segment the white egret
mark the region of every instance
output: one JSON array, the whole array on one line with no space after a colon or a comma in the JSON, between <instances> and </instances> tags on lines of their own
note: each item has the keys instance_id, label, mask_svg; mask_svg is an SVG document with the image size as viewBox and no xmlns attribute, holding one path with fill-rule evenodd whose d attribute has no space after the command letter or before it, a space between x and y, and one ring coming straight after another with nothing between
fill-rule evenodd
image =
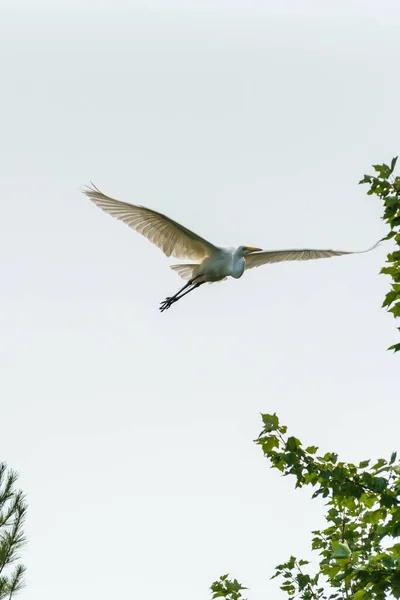
<instances>
[{"instance_id":1,"label":"white egret","mask_svg":"<svg viewBox=\"0 0 400 600\"><path fill-rule=\"evenodd\" d=\"M190 263L173 265L170 268L177 272L179 276L188 282L174 295L166 298L160 305L160 310L164 311L187 294L207 282L211 283L224 280L228 277L240 278L246 269L258 267L266 264L287 261L301 261L368 252L377 246L361 251L349 251L306 249L274 250L264 251L260 248L249 246L240 246L236 248L224 248L216 246L159 212L143 207L120 201L106 196L93 184L87 187L83 191L99 208L127 224L161 249L167 256L194 261Z\"/></svg>"}]
</instances>

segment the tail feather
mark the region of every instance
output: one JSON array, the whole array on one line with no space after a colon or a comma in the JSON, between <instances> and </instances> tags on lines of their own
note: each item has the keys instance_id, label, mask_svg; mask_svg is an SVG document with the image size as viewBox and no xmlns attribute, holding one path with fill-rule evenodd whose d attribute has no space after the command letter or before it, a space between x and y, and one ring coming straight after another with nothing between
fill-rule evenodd
<instances>
[{"instance_id":1,"label":"tail feather","mask_svg":"<svg viewBox=\"0 0 400 600\"><path fill-rule=\"evenodd\" d=\"M185 280L189 280L193 278L195 269L200 265L197 264L179 264L175 265L171 265L170 268L174 271L176 271L181 278Z\"/></svg>"}]
</instances>

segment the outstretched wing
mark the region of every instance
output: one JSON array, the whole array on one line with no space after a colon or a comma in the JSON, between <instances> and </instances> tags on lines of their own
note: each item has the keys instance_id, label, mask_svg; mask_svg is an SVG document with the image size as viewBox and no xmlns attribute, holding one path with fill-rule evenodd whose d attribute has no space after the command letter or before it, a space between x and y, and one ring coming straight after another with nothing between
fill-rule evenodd
<instances>
[{"instance_id":1,"label":"outstretched wing","mask_svg":"<svg viewBox=\"0 0 400 600\"><path fill-rule=\"evenodd\" d=\"M368 252L375 248L379 243L379 242L372 247L366 250L360 251L348 251L328 250L306 249L298 249L275 251L268 251L251 253L245 257L246 269L257 267L267 264L272 263L291 261L304 261L353 254L363 253Z\"/></svg>"},{"instance_id":2,"label":"outstretched wing","mask_svg":"<svg viewBox=\"0 0 400 600\"><path fill-rule=\"evenodd\" d=\"M127 224L133 229L144 236L158 247L168 256L173 256L180 259L201 260L215 251L216 247L188 229L162 214L144 207L130 204L108 197L92 184L86 187L83 191L99 208Z\"/></svg>"}]
</instances>

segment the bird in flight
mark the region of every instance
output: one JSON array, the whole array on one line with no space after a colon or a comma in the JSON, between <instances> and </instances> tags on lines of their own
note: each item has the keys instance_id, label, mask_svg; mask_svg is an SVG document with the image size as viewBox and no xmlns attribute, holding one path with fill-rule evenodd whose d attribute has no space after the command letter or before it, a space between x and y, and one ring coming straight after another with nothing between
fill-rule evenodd
<instances>
[{"instance_id":1,"label":"bird in flight","mask_svg":"<svg viewBox=\"0 0 400 600\"><path fill-rule=\"evenodd\" d=\"M224 248L216 246L163 214L153 210L114 199L103 194L95 185L87 186L83 191L99 208L128 225L157 246L169 257L193 261L192 263L171 265L171 269L177 272L179 276L188 282L178 292L160 303L160 312L168 309L176 302L205 283L211 283L224 280L228 277L239 279L246 270L267 264L288 261L302 261L368 252L378 245L363 251L347 251L308 249L270 250L265 251L258 247L242 246L235 248Z\"/></svg>"}]
</instances>

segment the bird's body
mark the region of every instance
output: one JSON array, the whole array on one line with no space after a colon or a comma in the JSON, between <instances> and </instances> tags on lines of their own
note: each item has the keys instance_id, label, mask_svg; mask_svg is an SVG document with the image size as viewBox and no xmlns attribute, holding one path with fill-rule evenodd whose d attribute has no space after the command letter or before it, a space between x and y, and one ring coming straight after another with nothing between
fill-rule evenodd
<instances>
[{"instance_id":1,"label":"bird's body","mask_svg":"<svg viewBox=\"0 0 400 600\"><path fill-rule=\"evenodd\" d=\"M85 194L98 206L104 211L121 220L140 233L160 248L166 255L191 260L191 263L171 265L171 269L175 271L184 279L189 282L173 296L167 298L161 303L160 310L164 311L181 298L204 283L212 283L224 280L228 277L239 279L247 269L261 266L265 264L286 261L302 261L358 253L349 251L303 249L264 251L260 248L245 246L240 246L236 248L223 248L216 246L164 215L147 208L119 201L105 195L93 185L84 190ZM371 248L362 252L368 252Z\"/></svg>"},{"instance_id":2,"label":"bird's body","mask_svg":"<svg viewBox=\"0 0 400 600\"><path fill-rule=\"evenodd\" d=\"M228 277L232 277L236 279L240 278L243 274L245 269L245 260L238 249L232 248L221 248L217 247L214 252L205 258L200 264L196 266L193 272L194 277L198 277L198 281L212 283L224 280Z\"/></svg>"}]
</instances>

